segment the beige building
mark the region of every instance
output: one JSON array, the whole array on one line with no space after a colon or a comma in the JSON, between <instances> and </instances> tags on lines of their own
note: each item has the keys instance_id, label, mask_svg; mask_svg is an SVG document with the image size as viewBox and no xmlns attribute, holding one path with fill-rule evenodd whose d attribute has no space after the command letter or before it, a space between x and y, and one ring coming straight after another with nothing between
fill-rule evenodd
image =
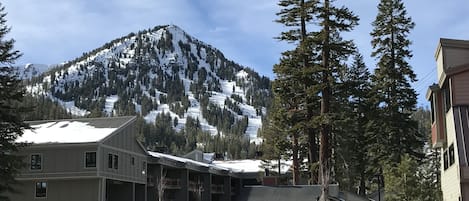
<instances>
[{"instance_id":1,"label":"beige building","mask_svg":"<svg viewBox=\"0 0 469 201\"><path fill-rule=\"evenodd\" d=\"M446 39L440 39L435 55L437 66L438 83L431 86L427 93L427 99L431 102L432 116L432 144L434 148L441 149L441 185L443 193L443 197L445 201L469 201L469 97L469 41Z\"/></svg>"}]
</instances>

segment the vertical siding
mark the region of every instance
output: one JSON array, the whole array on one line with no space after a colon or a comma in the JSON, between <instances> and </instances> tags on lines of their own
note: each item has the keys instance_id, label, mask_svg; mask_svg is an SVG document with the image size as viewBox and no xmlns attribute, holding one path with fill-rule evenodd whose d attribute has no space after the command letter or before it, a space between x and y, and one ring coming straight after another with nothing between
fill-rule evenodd
<instances>
[{"instance_id":1,"label":"vertical siding","mask_svg":"<svg viewBox=\"0 0 469 201\"><path fill-rule=\"evenodd\" d=\"M103 160L100 161L100 176L105 176L105 177L117 180L121 180L140 183L146 183L146 173L142 175L143 163L147 161L145 156L136 155L128 152L121 151L123 150L114 149L107 147L102 147L101 152L99 157ZM108 166L108 154L113 154L118 155L118 169L110 168ZM133 166L131 163L131 159L133 156L135 159L135 163Z\"/></svg>"},{"instance_id":2,"label":"vertical siding","mask_svg":"<svg viewBox=\"0 0 469 201\"><path fill-rule=\"evenodd\" d=\"M469 71L467 72L462 73L455 75L452 79L452 89L453 101L453 105L469 105Z\"/></svg>"},{"instance_id":3,"label":"vertical siding","mask_svg":"<svg viewBox=\"0 0 469 201\"><path fill-rule=\"evenodd\" d=\"M441 184L443 193L443 197L445 201L449 201L458 200L461 194L461 189L456 187L460 185L459 157L455 157L455 163L446 170L444 170L443 160L441 160L442 164L441 165ZM455 156L459 156L458 147L456 141L455 124L454 120L453 109L450 109L446 115L446 121L447 141L447 145L454 143L455 149ZM448 147L446 146L443 148L445 149ZM442 155L444 152L442 150ZM443 156L440 157L443 158Z\"/></svg>"},{"instance_id":4,"label":"vertical siding","mask_svg":"<svg viewBox=\"0 0 469 201\"><path fill-rule=\"evenodd\" d=\"M146 154L138 144L136 140L137 135L134 123L130 123L130 124L120 130L115 134L105 141L103 143L110 146L115 147L142 154Z\"/></svg>"},{"instance_id":5,"label":"vertical siding","mask_svg":"<svg viewBox=\"0 0 469 201\"><path fill-rule=\"evenodd\" d=\"M102 146L100 146L100 175L105 176L112 179L128 181L140 183L146 183L146 173L142 174L144 162L146 163L146 153L136 141L136 131L135 127L134 122L131 122L104 141ZM118 169L108 168L108 154L114 154L118 155ZM135 163L133 166L131 163L132 157L135 158Z\"/></svg>"}]
</instances>

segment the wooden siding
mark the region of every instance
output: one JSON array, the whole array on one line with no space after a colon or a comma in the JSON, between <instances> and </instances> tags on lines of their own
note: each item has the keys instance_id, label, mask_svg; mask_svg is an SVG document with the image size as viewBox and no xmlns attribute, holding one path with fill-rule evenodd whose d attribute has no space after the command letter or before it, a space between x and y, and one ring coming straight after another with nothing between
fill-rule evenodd
<instances>
[{"instance_id":1,"label":"wooden siding","mask_svg":"<svg viewBox=\"0 0 469 201\"><path fill-rule=\"evenodd\" d=\"M135 121L133 121L118 130L113 134L103 141L103 144L106 145L118 148L123 149L139 154L145 155L147 154L137 142L137 131L135 127Z\"/></svg>"},{"instance_id":2,"label":"wooden siding","mask_svg":"<svg viewBox=\"0 0 469 201\"><path fill-rule=\"evenodd\" d=\"M454 106L461 105L469 105L469 71L452 76L452 86L453 104Z\"/></svg>"},{"instance_id":3,"label":"wooden siding","mask_svg":"<svg viewBox=\"0 0 469 201\"><path fill-rule=\"evenodd\" d=\"M446 123L447 141L447 145L442 149L447 149L447 146L453 144L455 145L455 163L446 170L444 168L443 160L441 160L441 185L443 193L443 200L457 200L461 194L460 188L457 188L457 186L460 186L460 181L459 158L457 157L460 154L458 148L459 148L456 141L455 125L453 112L453 108L448 111L446 115ZM441 150L441 158L443 158L444 150Z\"/></svg>"},{"instance_id":4,"label":"wooden siding","mask_svg":"<svg viewBox=\"0 0 469 201\"><path fill-rule=\"evenodd\" d=\"M142 165L146 164L146 156L137 155L124 149L117 149L113 147L105 147L101 146L99 154L100 161L99 168L99 176L103 176L110 179L119 180L144 184L146 183L146 176L147 172L144 173L141 171L147 168ZM118 169L108 167L108 154L113 154L118 156ZM132 166L132 156L135 162Z\"/></svg>"},{"instance_id":5,"label":"wooden siding","mask_svg":"<svg viewBox=\"0 0 469 201\"><path fill-rule=\"evenodd\" d=\"M49 177L52 178L75 177L86 177L97 176L96 168L85 168L85 152L90 151L97 151L97 144L74 144L70 145L62 144L58 145L47 145L43 146L37 145L32 145L21 150L21 155L24 156L24 161L26 162L27 166L21 170L20 175L16 178L20 179L33 178L45 178ZM30 170L30 154L40 154L42 162L42 170Z\"/></svg>"},{"instance_id":6,"label":"wooden siding","mask_svg":"<svg viewBox=\"0 0 469 201\"><path fill-rule=\"evenodd\" d=\"M38 180L20 181L16 189L19 190L19 193L11 194L9 195L12 201L35 201L39 200L44 201L84 201L82 200L91 201L98 201L100 196L99 191L100 190L99 183L99 179L80 179L78 180ZM47 182L47 198L35 198L35 183L39 181L43 181Z\"/></svg>"},{"instance_id":7,"label":"wooden siding","mask_svg":"<svg viewBox=\"0 0 469 201\"><path fill-rule=\"evenodd\" d=\"M108 178L144 184L146 183L146 164L147 154L139 144L136 139L135 118L130 122L128 122L119 129L113 134L104 139L100 146L99 156L100 160L99 165L100 176L104 176ZM108 154L113 154L118 156L118 169L108 167ZM134 158L134 164L132 164L132 158Z\"/></svg>"}]
</instances>

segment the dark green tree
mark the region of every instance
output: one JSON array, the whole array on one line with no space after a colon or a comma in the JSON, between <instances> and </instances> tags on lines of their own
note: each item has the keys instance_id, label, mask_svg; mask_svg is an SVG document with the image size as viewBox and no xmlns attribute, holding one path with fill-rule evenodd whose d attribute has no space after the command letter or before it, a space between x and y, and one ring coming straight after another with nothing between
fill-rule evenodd
<instances>
[{"instance_id":1,"label":"dark green tree","mask_svg":"<svg viewBox=\"0 0 469 201\"><path fill-rule=\"evenodd\" d=\"M299 139L302 135L306 135L309 142L309 167L318 160L316 136L311 124L310 120L313 116L314 106L308 103L313 103L311 96L316 97L315 93L308 94L309 88L317 77L312 75L313 59L310 36L313 34L307 31L307 24L310 24L314 17L317 2L310 0L282 0L277 4L281 7L281 11L277 14L280 18L276 21L284 25L289 29L280 34L279 39L297 45L294 50L284 52L279 64L274 66L274 71L277 75L277 79L273 81L272 91L277 98L277 108L272 108L275 114L282 111L291 118L290 132L296 132L286 135L291 137L293 160L293 184L297 184L298 180L300 163L298 158L299 150ZM273 123L278 125L278 122L270 122ZM311 175L313 181L314 174Z\"/></svg>"},{"instance_id":2,"label":"dark green tree","mask_svg":"<svg viewBox=\"0 0 469 201\"><path fill-rule=\"evenodd\" d=\"M0 200L9 200L9 198L5 196L5 193L14 192L13 185L16 183L15 176L22 167L24 165L21 157L15 154L22 145L14 141L23 134L23 130L30 127L24 121L21 115L29 109L21 106L20 105L25 95L25 90L20 81L13 67L10 66L22 55L19 51L13 49L14 40L5 38L10 29L6 24L6 15L5 8L0 3L0 89L0 173Z\"/></svg>"},{"instance_id":3,"label":"dark green tree","mask_svg":"<svg viewBox=\"0 0 469 201\"><path fill-rule=\"evenodd\" d=\"M416 104L417 96L415 90L411 87L410 83L416 81L416 77L408 61L413 56L409 47L412 44L408 37L409 32L414 28L414 24L408 15L402 0L381 0L378 6L378 13L373 23L372 39L371 43L373 48L372 56L378 61L372 80L373 87L372 92L373 95L372 100L375 108L373 117L369 124L369 138L374 140L370 145L370 152L373 160L372 164L391 164L395 166L400 163L401 157L405 154L415 158L423 158L422 149L424 137L417 129L417 122L411 118L411 114L416 110Z\"/></svg>"},{"instance_id":4,"label":"dark green tree","mask_svg":"<svg viewBox=\"0 0 469 201\"><path fill-rule=\"evenodd\" d=\"M336 124L336 132L341 133L336 135L335 142L335 167L336 179L341 185L341 189L352 192L358 190L358 194L362 196L366 196L366 182L371 176L368 170L368 157L367 146L366 125L368 121L368 114L370 110L369 97L371 87L370 78L370 74L360 54L356 53L353 58L353 62L350 67L345 71L340 85L336 97L341 97L338 105L340 108L338 115L340 120ZM349 150L355 150L352 152Z\"/></svg>"},{"instance_id":5,"label":"dark green tree","mask_svg":"<svg viewBox=\"0 0 469 201\"><path fill-rule=\"evenodd\" d=\"M319 128L320 134L319 165L319 171L321 187L321 192L320 201L328 201L329 189L329 184L331 180L332 156L332 127L335 121L337 111L333 111L334 105L334 94L337 87L335 86L339 76L339 72L343 69L343 62L347 60L350 55L355 51L355 47L352 41L344 40L340 37L340 32L350 32L358 23L359 18L352 12L348 9L344 7L337 7L328 0L325 0L318 4L318 8L317 19L320 25L320 30L312 39L320 53L320 64L316 68L320 75L320 81L315 87L319 88L321 104L320 113L315 122Z\"/></svg>"}]
</instances>

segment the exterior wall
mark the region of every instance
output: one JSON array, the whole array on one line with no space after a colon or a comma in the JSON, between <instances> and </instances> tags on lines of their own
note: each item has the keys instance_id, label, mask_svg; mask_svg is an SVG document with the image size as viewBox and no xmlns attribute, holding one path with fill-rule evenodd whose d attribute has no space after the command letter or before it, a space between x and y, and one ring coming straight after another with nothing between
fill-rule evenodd
<instances>
[{"instance_id":1,"label":"exterior wall","mask_svg":"<svg viewBox=\"0 0 469 201\"><path fill-rule=\"evenodd\" d=\"M444 76L444 71L443 54L441 47L436 54L437 68L437 74L438 78L440 78Z\"/></svg>"},{"instance_id":2,"label":"exterior wall","mask_svg":"<svg viewBox=\"0 0 469 201\"><path fill-rule=\"evenodd\" d=\"M146 168L146 156L130 152L123 149L118 149L111 147L100 147L99 156L99 176L101 176L112 179L138 183L145 184L147 175ZM108 164L109 160L108 154L118 155L118 168L109 168ZM132 166L132 156L134 159L134 163Z\"/></svg>"},{"instance_id":3,"label":"exterior wall","mask_svg":"<svg viewBox=\"0 0 469 201\"><path fill-rule=\"evenodd\" d=\"M94 179L67 180L37 180L19 181L18 187L19 193L10 195L11 201L39 201L37 200L46 201L84 201L82 200L91 201L98 201L100 197L99 191L100 189L99 179ZM35 198L35 182L42 181L47 182L47 194L46 198Z\"/></svg>"},{"instance_id":4,"label":"exterior wall","mask_svg":"<svg viewBox=\"0 0 469 201\"><path fill-rule=\"evenodd\" d=\"M17 179L38 178L68 178L75 177L73 178L86 177L96 177L97 173L96 168L85 168L85 152L92 151L97 151L97 144L60 144L56 145L32 145L25 148L20 152L24 157L24 161L28 164L21 172ZM30 160L31 154L40 154L41 156L42 170L30 170Z\"/></svg>"},{"instance_id":5,"label":"exterior wall","mask_svg":"<svg viewBox=\"0 0 469 201\"><path fill-rule=\"evenodd\" d=\"M455 75L450 79L452 79L453 101L453 105L469 105L469 71Z\"/></svg>"},{"instance_id":6,"label":"exterior wall","mask_svg":"<svg viewBox=\"0 0 469 201\"><path fill-rule=\"evenodd\" d=\"M445 70L448 70L456 66L457 66L469 63L469 57L466 56L469 55L469 50L466 46L465 48L461 47L445 47L444 51L443 49L443 54Z\"/></svg>"},{"instance_id":7,"label":"exterior wall","mask_svg":"<svg viewBox=\"0 0 469 201\"><path fill-rule=\"evenodd\" d=\"M99 175L102 176L113 179L145 184L146 182L146 161L147 157L146 153L138 143L137 144L135 131L134 122L131 122L124 126L106 139L100 144L99 159ZM108 167L109 157L108 159L108 154L113 154L118 156L118 168L116 169ZM134 164L132 164L132 158L134 158Z\"/></svg>"},{"instance_id":8,"label":"exterior wall","mask_svg":"<svg viewBox=\"0 0 469 201\"><path fill-rule=\"evenodd\" d=\"M137 138L134 122L132 122L127 125L118 130L117 130L115 134L113 134L103 141L103 145L127 150L128 151L141 154L146 156L146 153L137 142L136 136Z\"/></svg>"},{"instance_id":9,"label":"exterior wall","mask_svg":"<svg viewBox=\"0 0 469 201\"><path fill-rule=\"evenodd\" d=\"M460 179L459 160L458 158L459 154L456 139L455 126L453 113L453 109L450 109L446 115L446 123L447 141L447 145L442 148L447 149L449 145L454 144L455 158L455 163L446 170L444 170L444 165L442 159L441 168L441 185L443 193L443 200L448 201L458 200L461 195L461 189L457 187L460 185ZM443 149L441 157L443 159L444 150Z\"/></svg>"}]
</instances>

